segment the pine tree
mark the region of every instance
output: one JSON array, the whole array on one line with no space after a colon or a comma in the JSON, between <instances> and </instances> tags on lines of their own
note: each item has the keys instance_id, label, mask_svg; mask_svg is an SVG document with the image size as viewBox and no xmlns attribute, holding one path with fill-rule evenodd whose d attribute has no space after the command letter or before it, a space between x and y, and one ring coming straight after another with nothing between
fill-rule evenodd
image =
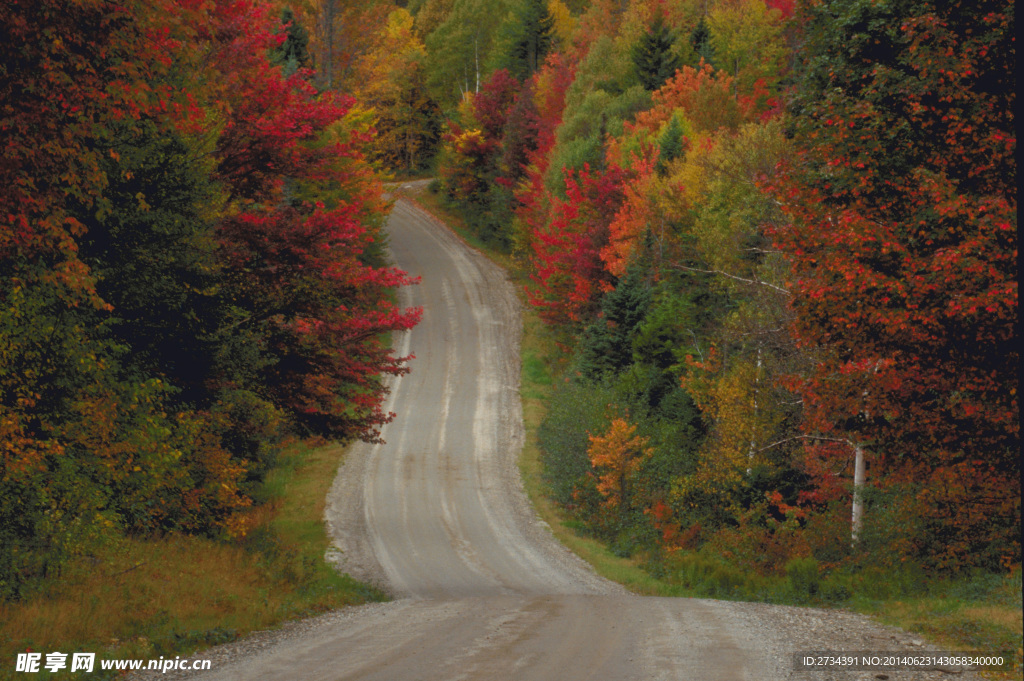
<instances>
[{"instance_id":1,"label":"pine tree","mask_svg":"<svg viewBox=\"0 0 1024 681\"><path fill-rule=\"evenodd\" d=\"M664 131L659 139L659 155L656 170L660 173L664 173L668 164L683 154L684 132L682 124L678 116L673 115L666 126Z\"/></svg>"},{"instance_id":2,"label":"pine tree","mask_svg":"<svg viewBox=\"0 0 1024 681\"><path fill-rule=\"evenodd\" d=\"M632 339L651 307L652 299L649 277L649 261L642 256L629 265L625 275L613 290L606 294L601 304L601 316L586 329L581 344L578 361L579 369L584 376L593 380L599 380L628 366L633 361Z\"/></svg>"}]
</instances>

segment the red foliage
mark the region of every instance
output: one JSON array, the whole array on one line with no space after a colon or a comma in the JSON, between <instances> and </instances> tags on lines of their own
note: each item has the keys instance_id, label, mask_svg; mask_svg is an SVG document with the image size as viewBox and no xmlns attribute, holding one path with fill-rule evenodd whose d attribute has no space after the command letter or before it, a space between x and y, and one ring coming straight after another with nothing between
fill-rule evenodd
<instances>
[{"instance_id":1,"label":"red foliage","mask_svg":"<svg viewBox=\"0 0 1024 681\"><path fill-rule=\"evenodd\" d=\"M698 547L702 536L702 528L699 522L684 530L678 521L675 510L660 500L644 511L645 515L651 516L651 522L661 535L660 539L662 547L669 552L677 551L681 549L692 549Z\"/></svg>"},{"instance_id":2,"label":"red foliage","mask_svg":"<svg viewBox=\"0 0 1024 681\"><path fill-rule=\"evenodd\" d=\"M505 133L500 167L503 175L496 180L509 189L514 189L526 176L529 171L532 157L538 144L538 135L542 124L535 103L535 79L527 82L517 96L514 104L509 112L505 127Z\"/></svg>"},{"instance_id":3,"label":"red foliage","mask_svg":"<svg viewBox=\"0 0 1024 681\"><path fill-rule=\"evenodd\" d=\"M633 156L629 181L622 189L623 195L622 205L609 226L609 235L607 244L601 249L600 256L607 270L616 277L624 276L628 264L644 234L661 220L654 205L655 191L651 187L651 181L656 177L657 149L643 149L643 156Z\"/></svg>"},{"instance_id":4,"label":"red foliage","mask_svg":"<svg viewBox=\"0 0 1024 681\"><path fill-rule=\"evenodd\" d=\"M554 146L556 129L560 124L565 105L566 92L575 78L575 65L559 53L555 53L548 56L544 65L535 78L535 94L538 113L540 120L537 154L547 154Z\"/></svg>"},{"instance_id":5,"label":"red foliage","mask_svg":"<svg viewBox=\"0 0 1024 681\"><path fill-rule=\"evenodd\" d=\"M1016 204L1012 89L994 87L1011 69L1005 47L1012 38L1012 10L997 12L997 1L987 13L952 5L944 15L925 9L902 19L888 59L864 58L846 46L834 48L829 87L806 94L805 115L796 121L805 150L799 165L783 168L771 185L791 222L770 232L791 262L798 339L821 350L823 359L811 374L794 383L804 398L808 428L865 443L874 456L874 476L882 484L912 482L931 500L921 510L946 529L947 553L968 561L973 547L994 537L993 520L1019 524L1019 453Z\"/></svg>"},{"instance_id":6,"label":"red foliage","mask_svg":"<svg viewBox=\"0 0 1024 681\"><path fill-rule=\"evenodd\" d=\"M213 106L219 106L226 121L217 144L217 176L231 188L232 198L263 203L278 195L285 177L311 179L328 174L337 149L311 147L327 126L343 117L351 106L351 99L327 93L318 96L303 69L287 77L268 61L267 51L284 39L271 8L259 3L237 2L221 6L214 55L218 76L215 86Z\"/></svg>"},{"instance_id":7,"label":"red foliage","mask_svg":"<svg viewBox=\"0 0 1024 681\"><path fill-rule=\"evenodd\" d=\"M566 172L567 200L552 197L552 220L546 228L534 232L532 278L537 287L528 291L531 303L541 308L541 316L550 324L563 325L587 320L595 314L600 297L611 288L614 280L606 271L599 254L608 242L608 228L624 199L625 172L615 166L601 173L592 172L588 165L577 175Z\"/></svg>"},{"instance_id":8,"label":"red foliage","mask_svg":"<svg viewBox=\"0 0 1024 681\"><path fill-rule=\"evenodd\" d=\"M381 405L386 391L381 382L382 375L405 373L404 358L395 358L380 340L383 333L411 328L419 319L420 310L399 310L387 301L387 289L411 283L400 270L369 268L358 259L373 237L361 223L367 209L379 203L379 185L354 177L350 162L361 159L353 141L321 143L326 127L346 116L351 100L315 93L302 72L286 77L266 60L267 47L275 42L276 23L265 6L236 2L227 9L219 36L230 37L217 51L217 64L223 76L227 123L218 146L218 175L230 187L235 198L248 205L245 211L223 222L218 231L222 259L232 273L239 301L245 301L254 324L264 324L276 362L265 378L275 402L319 429L340 436L358 435L373 442L379 437L377 428L394 416L382 414ZM335 209L317 205L279 205L286 182L322 182L327 180L348 187L352 193ZM238 23L249 27L244 31L232 30Z\"/></svg>"},{"instance_id":9,"label":"red foliage","mask_svg":"<svg viewBox=\"0 0 1024 681\"><path fill-rule=\"evenodd\" d=\"M575 67L560 54L556 53L548 56L544 66L534 77L533 96L537 107L531 123L536 136L535 147L527 153L527 161L522 173L524 177L515 191L517 217L526 226L531 244L537 235L546 231L546 225L552 214L553 202L546 189L544 179L549 163L549 155L555 144L555 132L560 124L565 104L565 95L574 78Z\"/></svg>"},{"instance_id":10,"label":"red foliage","mask_svg":"<svg viewBox=\"0 0 1024 681\"><path fill-rule=\"evenodd\" d=\"M770 9L777 9L781 14L783 18L789 18L793 16L795 11L795 0L766 0L765 5Z\"/></svg>"},{"instance_id":11,"label":"red foliage","mask_svg":"<svg viewBox=\"0 0 1024 681\"><path fill-rule=\"evenodd\" d=\"M473 98L473 108L476 119L480 124L483 132L489 141L500 140L509 114L521 85L505 68L494 72L491 76L483 85L481 90Z\"/></svg>"}]
</instances>

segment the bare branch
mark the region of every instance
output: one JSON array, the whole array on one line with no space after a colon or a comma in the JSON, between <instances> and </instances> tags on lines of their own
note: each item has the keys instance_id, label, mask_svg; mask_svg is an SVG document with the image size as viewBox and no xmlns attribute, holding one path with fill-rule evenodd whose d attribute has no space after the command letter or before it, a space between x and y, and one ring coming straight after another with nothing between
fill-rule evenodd
<instances>
[{"instance_id":1,"label":"bare branch","mask_svg":"<svg viewBox=\"0 0 1024 681\"><path fill-rule=\"evenodd\" d=\"M803 435L786 438L756 450L755 454L795 440L811 440L831 442L844 443L852 447L855 447L854 443L848 439L842 438L832 438L819 436Z\"/></svg>"},{"instance_id":2,"label":"bare branch","mask_svg":"<svg viewBox=\"0 0 1024 681\"><path fill-rule=\"evenodd\" d=\"M687 329L692 337L694 341L694 345L700 357L702 364L705 360L702 351L701 352L699 341L694 333L691 329Z\"/></svg>"},{"instance_id":3,"label":"bare branch","mask_svg":"<svg viewBox=\"0 0 1024 681\"><path fill-rule=\"evenodd\" d=\"M720 275L725 277L745 283L755 285L761 285L788 296L793 295L787 290L775 285L757 280L747 279L718 270L707 270L689 267L677 264L670 264L675 268L694 272Z\"/></svg>"}]
</instances>

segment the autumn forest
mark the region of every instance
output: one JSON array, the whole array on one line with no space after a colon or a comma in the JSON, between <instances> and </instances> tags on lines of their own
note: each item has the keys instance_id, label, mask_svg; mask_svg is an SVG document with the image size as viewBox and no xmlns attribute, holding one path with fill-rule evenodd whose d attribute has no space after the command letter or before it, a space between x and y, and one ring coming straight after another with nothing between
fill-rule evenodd
<instances>
[{"instance_id":1,"label":"autumn forest","mask_svg":"<svg viewBox=\"0 0 1024 681\"><path fill-rule=\"evenodd\" d=\"M578 530L658 575L699 571L713 555L724 593L733 573L768 575L910 571L928 577L1020 570L1020 538L1014 2L1006 0L383 0L11 0L0 7L0 440L0 600L23 599L109 536L201 535L231 544L256 531L267 501L263 483L286 443L298 438L374 441L393 415L383 409L388 377L408 372L408 361L390 351L391 334L414 327L423 311L399 306L397 290L413 283L387 261L385 180L430 177L429 193L489 248L508 257L551 346L549 399L538 433L547 490ZM832 600L848 595L836 580Z\"/></svg>"}]
</instances>

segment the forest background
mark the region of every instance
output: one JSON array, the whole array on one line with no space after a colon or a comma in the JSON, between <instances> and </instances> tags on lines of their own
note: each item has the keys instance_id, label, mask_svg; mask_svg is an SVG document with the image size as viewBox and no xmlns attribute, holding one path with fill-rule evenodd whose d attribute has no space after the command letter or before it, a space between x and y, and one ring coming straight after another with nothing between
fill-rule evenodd
<instances>
[{"instance_id":1,"label":"forest background","mask_svg":"<svg viewBox=\"0 0 1024 681\"><path fill-rule=\"evenodd\" d=\"M406 369L388 350L388 333L411 327L420 313L393 306L395 288L412 282L385 262L383 174L436 176L429 199L456 213L484 246L507 255L545 329L541 387L547 407L538 431L546 488L573 527L644 568L666 588L712 596L837 603L955 590L1020 604L1020 526L1013 3L839 0L516 0L137 2L9 2L0 12L2 62L0 126L5 142L0 248L0 597L13 604L53 599L53 585L80 573L105 573L119 589L125 573L145 572L138 547L193 540L259 557L264 582L311 593L269 616L284 616L327 602L314 583L356 600L373 594L328 580L274 526L285 497L279 478L316 459L296 438L377 438L386 376ZM234 635L219 626L184 634L176 615L159 609L141 615L136 628L161 632L134 639L144 649ZM1010 641L1019 658L1019 623L1004 631L968 618L956 622L977 645Z\"/></svg>"}]
</instances>

